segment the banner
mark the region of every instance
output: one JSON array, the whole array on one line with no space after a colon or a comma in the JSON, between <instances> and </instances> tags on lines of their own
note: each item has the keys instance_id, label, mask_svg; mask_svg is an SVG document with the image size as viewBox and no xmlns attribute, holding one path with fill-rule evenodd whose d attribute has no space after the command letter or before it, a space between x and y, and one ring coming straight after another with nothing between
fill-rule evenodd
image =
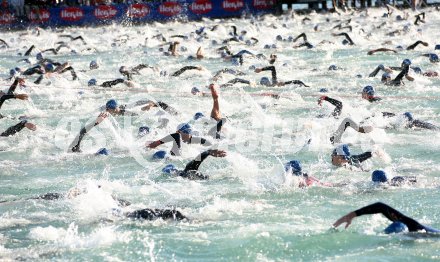
<instances>
[{"instance_id":1,"label":"banner","mask_svg":"<svg viewBox=\"0 0 440 262\"><path fill-rule=\"evenodd\" d=\"M240 16L244 14L253 14L258 15L268 13L274 13L276 9L276 0L181 0L179 1L151 2L144 3L109 5L70 7L58 7L46 9L32 10L26 19L16 17L14 13L8 10L4 10L0 11L0 29L19 28L26 28L30 26L38 26L49 27L77 25L92 25L113 23L128 22L139 23L153 21L160 21L178 19L191 20L200 19L204 17L211 18L233 17Z\"/></svg>"}]
</instances>

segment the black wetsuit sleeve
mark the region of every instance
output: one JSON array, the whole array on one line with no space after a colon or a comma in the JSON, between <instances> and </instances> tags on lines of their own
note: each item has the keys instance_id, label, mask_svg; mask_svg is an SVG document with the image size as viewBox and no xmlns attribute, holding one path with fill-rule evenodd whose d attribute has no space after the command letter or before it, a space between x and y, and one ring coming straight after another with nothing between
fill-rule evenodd
<instances>
[{"instance_id":1,"label":"black wetsuit sleeve","mask_svg":"<svg viewBox=\"0 0 440 262\"><path fill-rule=\"evenodd\" d=\"M299 80L290 80L292 81L288 81L284 82L284 85L292 84L296 84L306 87L310 87L301 81Z\"/></svg>"},{"instance_id":2,"label":"black wetsuit sleeve","mask_svg":"<svg viewBox=\"0 0 440 262\"><path fill-rule=\"evenodd\" d=\"M202 162L210 155L209 150L207 151L205 151L196 157L197 158L193 160L187 164L183 172L193 171L197 171Z\"/></svg>"},{"instance_id":3,"label":"black wetsuit sleeve","mask_svg":"<svg viewBox=\"0 0 440 262\"><path fill-rule=\"evenodd\" d=\"M305 33L302 33L296 37L293 41L294 42L296 42L299 38L303 38L303 41L306 42L307 42L307 37Z\"/></svg>"},{"instance_id":4,"label":"black wetsuit sleeve","mask_svg":"<svg viewBox=\"0 0 440 262\"><path fill-rule=\"evenodd\" d=\"M407 47L407 50L414 50L419 44L423 43L423 42L419 40L420 41L417 41L413 44Z\"/></svg>"},{"instance_id":5,"label":"black wetsuit sleeve","mask_svg":"<svg viewBox=\"0 0 440 262\"><path fill-rule=\"evenodd\" d=\"M25 53L24 56L29 56L30 55L32 51L35 47L33 44Z\"/></svg>"},{"instance_id":6,"label":"black wetsuit sleeve","mask_svg":"<svg viewBox=\"0 0 440 262\"><path fill-rule=\"evenodd\" d=\"M388 112L382 112L382 116L385 117L395 117L396 115L396 114Z\"/></svg>"},{"instance_id":7,"label":"black wetsuit sleeve","mask_svg":"<svg viewBox=\"0 0 440 262\"><path fill-rule=\"evenodd\" d=\"M16 124L16 125L9 128L7 130L0 134L0 136L4 137L11 136L22 130L27 122L28 121L21 121L20 123Z\"/></svg>"},{"instance_id":8,"label":"black wetsuit sleeve","mask_svg":"<svg viewBox=\"0 0 440 262\"><path fill-rule=\"evenodd\" d=\"M125 80L123 79L115 79L117 80L107 81L102 83L101 86L104 87L111 87L118 84L123 83L124 83Z\"/></svg>"},{"instance_id":9,"label":"black wetsuit sleeve","mask_svg":"<svg viewBox=\"0 0 440 262\"><path fill-rule=\"evenodd\" d=\"M249 86L250 82L250 81L239 78L235 78L227 82L227 84L232 84L239 83L248 84Z\"/></svg>"},{"instance_id":10,"label":"black wetsuit sleeve","mask_svg":"<svg viewBox=\"0 0 440 262\"><path fill-rule=\"evenodd\" d=\"M330 103L336 107L333 113L334 116L339 116L341 113L343 106L342 102L338 100L331 98L327 97L326 96L324 100Z\"/></svg>"},{"instance_id":11,"label":"black wetsuit sleeve","mask_svg":"<svg viewBox=\"0 0 440 262\"><path fill-rule=\"evenodd\" d=\"M134 211L127 214L125 215L129 218L137 219L154 220L160 218L165 219L182 220L187 218L178 211L177 210L163 209L150 209L146 208L148 209L143 209Z\"/></svg>"},{"instance_id":12,"label":"black wetsuit sleeve","mask_svg":"<svg viewBox=\"0 0 440 262\"><path fill-rule=\"evenodd\" d=\"M81 148L80 150L80 145L82 140L87 132L86 128L84 126L80 131L80 132L77 144L76 145L72 147L72 152L80 152Z\"/></svg>"},{"instance_id":13,"label":"black wetsuit sleeve","mask_svg":"<svg viewBox=\"0 0 440 262\"><path fill-rule=\"evenodd\" d=\"M372 204L362 208L355 211L356 216L360 216L370 214L375 214L380 213L393 222L399 221L405 224L410 232L422 230L426 229L424 226L415 220L404 215L398 211L391 207L381 202L376 203Z\"/></svg>"},{"instance_id":14,"label":"black wetsuit sleeve","mask_svg":"<svg viewBox=\"0 0 440 262\"><path fill-rule=\"evenodd\" d=\"M408 74L409 70L409 67L405 67L396 77L391 83L394 85L400 85L402 81L403 77L404 77Z\"/></svg>"},{"instance_id":15,"label":"black wetsuit sleeve","mask_svg":"<svg viewBox=\"0 0 440 262\"><path fill-rule=\"evenodd\" d=\"M418 120L417 119L412 121L410 127L416 127L425 129L434 130L440 130L440 128L430 123L424 121Z\"/></svg>"},{"instance_id":16,"label":"black wetsuit sleeve","mask_svg":"<svg viewBox=\"0 0 440 262\"><path fill-rule=\"evenodd\" d=\"M272 83L275 83L273 84L277 83L277 76L275 66L267 66L269 67L265 67L260 70L262 71L266 71L270 70L272 74Z\"/></svg>"},{"instance_id":17,"label":"black wetsuit sleeve","mask_svg":"<svg viewBox=\"0 0 440 262\"><path fill-rule=\"evenodd\" d=\"M16 98L15 95L11 94L6 94L8 95L4 95L0 97L0 108L1 108L4 102L9 99L13 99Z\"/></svg>"},{"instance_id":18,"label":"black wetsuit sleeve","mask_svg":"<svg viewBox=\"0 0 440 262\"><path fill-rule=\"evenodd\" d=\"M61 74L65 72L70 71L74 81L75 80L77 79L77 75L73 67L70 66L64 69L60 72Z\"/></svg>"},{"instance_id":19,"label":"black wetsuit sleeve","mask_svg":"<svg viewBox=\"0 0 440 262\"><path fill-rule=\"evenodd\" d=\"M193 66L186 66L182 68L172 74L172 76L178 76L185 72L185 71L190 70L199 69L199 67Z\"/></svg>"},{"instance_id":20,"label":"black wetsuit sleeve","mask_svg":"<svg viewBox=\"0 0 440 262\"><path fill-rule=\"evenodd\" d=\"M16 88L17 88L19 81L18 79L15 79L13 83L10 87L7 93L8 94L12 94L14 93Z\"/></svg>"}]
</instances>

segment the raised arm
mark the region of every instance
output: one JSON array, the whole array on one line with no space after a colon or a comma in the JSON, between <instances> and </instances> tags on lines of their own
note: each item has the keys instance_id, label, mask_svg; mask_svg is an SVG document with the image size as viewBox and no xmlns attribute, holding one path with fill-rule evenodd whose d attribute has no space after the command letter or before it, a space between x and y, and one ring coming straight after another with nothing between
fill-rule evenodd
<instances>
[{"instance_id":1,"label":"raised arm","mask_svg":"<svg viewBox=\"0 0 440 262\"><path fill-rule=\"evenodd\" d=\"M209 156L220 157L224 157L226 156L226 152L225 151L217 150L209 150L205 151L199 155L193 160L187 164L184 170L184 172L193 171L197 171L199 168L202 162Z\"/></svg>"}]
</instances>

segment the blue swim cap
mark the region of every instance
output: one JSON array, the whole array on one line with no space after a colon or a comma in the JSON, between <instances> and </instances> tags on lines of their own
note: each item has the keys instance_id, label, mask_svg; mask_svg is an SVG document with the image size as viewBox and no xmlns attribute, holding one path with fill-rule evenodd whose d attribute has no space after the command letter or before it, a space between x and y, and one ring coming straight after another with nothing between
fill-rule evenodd
<instances>
[{"instance_id":1,"label":"blue swim cap","mask_svg":"<svg viewBox=\"0 0 440 262\"><path fill-rule=\"evenodd\" d=\"M15 71L18 72L22 72L21 68L17 67L15 67Z\"/></svg>"},{"instance_id":2,"label":"blue swim cap","mask_svg":"<svg viewBox=\"0 0 440 262\"><path fill-rule=\"evenodd\" d=\"M179 131L185 134L190 134L192 133L192 129L190 125L187 123L183 123L181 124L177 127L178 131Z\"/></svg>"},{"instance_id":3,"label":"blue swim cap","mask_svg":"<svg viewBox=\"0 0 440 262\"><path fill-rule=\"evenodd\" d=\"M276 38L277 41L282 41L283 39L284 38L280 35L277 35Z\"/></svg>"},{"instance_id":4,"label":"blue swim cap","mask_svg":"<svg viewBox=\"0 0 440 262\"><path fill-rule=\"evenodd\" d=\"M293 42L294 38L291 36L290 35L287 39L288 42Z\"/></svg>"},{"instance_id":5,"label":"blue swim cap","mask_svg":"<svg viewBox=\"0 0 440 262\"><path fill-rule=\"evenodd\" d=\"M409 121L413 121L413 117L411 113L409 112L405 112L404 115L408 120Z\"/></svg>"},{"instance_id":6,"label":"blue swim cap","mask_svg":"<svg viewBox=\"0 0 440 262\"><path fill-rule=\"evenodd\" d=\"M99 68L99 66L97 62L97 61L94 60L90 62L89 67L91 69L95 69Z\"/></svg>"},{"instance_id":7,"label":"blue swim cap","mask_svg":"<svg viewBox=\"0 0 440 262\"><path fill-rule=\"evenodd\" d=\"M404 20L403 19L401 15L397 15L396 18L397 22L398 21Z\"/></svg>"},{"instance_id":8,"label":"blue swim cap","mask_svg":"<svg viewBox=\"0 0 440 262\"><path fill-rule=\"evenodd\" d=\"M435 45L435 50L440 50L440 44L436 44L438 45Z\"/></svg>"},{"instance_id":9,"label":"blue swim cap","mask_svg":"<svg viewBox=\"0 0 440 262\"><path fill-rule=\"evenodd\" d=\"M250 40L246 40L245 43L248 47L249 46L253 44L252 43Z\"/></svg>"},{"instance_id":10,"label":"blue swim cap","mask_svg":"<svg viewBox=\"0 0 440 262\"><path fill-rule=\"evenodd\" d=\"M399 45L400 46L396 46L396 49L403 49L403 46Z\"/></svg>"},{"instance_id":11,"label":"blue swim cap","mask_svg":"<svg viewBox=\"0 0 440 262\"><path fill-rule=\"evenodd\" d=\"M302 168L300 162L296 160L292 160L284 165L285 169L286 172L290 170L291 173L298 176L299 175L301 175Z\"/></svg>"},{"instance_id":12,"label":"blue swim cap","mask_svg":"<svg viewBox=\"0 0 440 262\"><path fill-rule=\"evenodd\" d=\"M350 150L348 145L347 144L343 144L341 145L340 145L334 149L333 154L334 155L336 155L348 157L350 156Z\"/></svg>"},{"instance_id":13,"label":"blue swim cap","mask_svg":"<svg viewBox=\"0 0 440 262\"><path fill-rule=\"evenodd\" d=\"M262 77L260 80L260 84L262 85L269 86L271 85L271 82L268 77Z\"/></svg>"},{"instance_id":14,"label":"blue swim cap","mask_svg":"<svg viewBox=\"0 0 440 262\"><path fill-rule=\"evenodd\" d=\"M42 60L43 58L43 57L42 53L38 53L36 56L37 61L38 60Z\"/></svg>"},{"instance_id":15,"label":"blue swim cap","mask_svg":"<svg viewBox=\"0 0 440 262\"><path fill-rule=\"evenodd\" d=\"M158 160L166 158L167 154L166 151L162 150L155 152L152 157L153 160Z\"/></svg>"},{"instance_id":16,"label":"blue swim cap","mask_svg":"<svg viewBox=\"0 0 440 262\"><path fill-rule=\"evenodd\" d=\"M240 61L239 58L235 57L233 59L232 57L232 61L231 59L233 65L238 66L240 65Z\"/></svg>"},{"instance_id":17,"label":"blue swim cap","mask_svg":"<svg viewBox=\"0 0 440 262\"><path fill-rule=\"evenodd\" d=\"M411 60L408 59L404 59L402 62L403 65L407 66L411 65Z\"/></svg>"},{"instance_id":18,"label":"blue swim cap","mask_svg":"<svg viewBox=\"0 0 440 262\"><path fill-rule=\"evenodd\" d=\"M415 73L420 74L422 74L422 71L420 67L414 67L411 69L413 69Z\"/></svg>"},{"instance_id":19,"label":"blue swim cap","mask_svg":"<svg viewBox=\"0 0 440 262\"><path fill-rule=\"evenodd\" d=\"M326 88L322 88L318 91L322 93L327 93L328 91L328 89Z\"/></svg>"},{"instance_id":20,"label":"blue swim cap","mask_svg":"<svg viewBox=\"0 0 440 262\"><path fill-rule=\"evenodd\" d=\"M276 44L272 44L271 47L271 48L276 49L277 47L277 45Z\"/></svg>"},{"instance_id":21,"label":"blue swim cap","mask_svg":"<svg viewBox=\"0 0 440 262\"><path fill-rule=\"evenodd\" d=\"M244 39L244 36L240 36L237 38L241 41L245 40Z\"/></svg>"},{"instance_id":22,"label":"blue swim cap","mask_svg":"<svg viewBox=\"0 0 440 262\"><path fill-rule=\"evenodd\" d=\"M173 164L169 164L165 166L162 170L162 172L167 174L171 174L177 171L178 171Z\"/></svg>"},{"instance_id":23,"label":"blue swim cap","mask_svg":"<svg viewBox=\"0 0 440 262\"><path fill-rule=\"evenodd\" d=\"M374 96L375 92L374 88L371 86L365 86L362 91L364 93L366 93L371 96Z\"/></svg>"},{"instance_id":24,"label":"blue swim cap","mask_svg":"<svg viewBox=\"0 0 440 262\"><path fill-rule=\"evenodd\" d=\"M381 78L382 83L383 82L387 80L390 80L391 79L391 75L388 73L384 73Z\"/></svg>"},{"instance_id":25,"label":"blue swim cap","mask_svg":"<svg viewBox=\"0 0 440 262\"><path fill-rule=\"evenodd\" d=\"M88 81L88 86L95 86L97 84L97 80L93 78Z\"/></svg>"},{"instance_id":26,"label":"blue swim cap","mask_svg":"<svg viewBox=\"0 0 440 262\"><path fill-rule=\"evenodd\" d=\"M53 64L49 63L50 64L45 65L45 70L49 72L55 71L54 70L55 68Z\"/></svg>"},{"instance_id":27,"label":"blue swim cap","mask_svg":"<svg viewBox=\"0 0 440 262\"><path fill-rule=\"evenodd\" d=\"M250 67L249 65L249 70L255 70L256 68L256 66L255 65L251 65Z\"/></svg>"},{"instance_id":28,"label":"blue swim cap","mask_svg":"<svg viewBox=\"0 0 440 262\"><path fill-rule=\"evenodd\" d=\"M181 46L180 49L182 52L186 52L188 50L185 46Z\"/></svg>"},{"instance_id":29,"label":"blue swim cap","mask_svg":"<svg viewBox=\"0 0 440 262\"><path fill-rule=\"evenodd\" d=\"M387 227L384 231L385 234L402 233L400 232L408 231L408 230L407 226L403 223L399 221L395 221Z\"/></svg>"},{"instance_id":30,"label":"blue swim cap","mask_svg":"<svg viewBox=\"0 0 440 262\"><path fill-rule=\"evenodd\" d=\"M218 41L216 40L212 40L211 43L213 45L218 45Z\"/></svg>"},{"instance_id":31,"label":"blue swim cap","mask_svg":"<svg viewBox=\"0 0 440 262\"><path fill-rule=\"evenodd\" d=\"M199 120L197 119L204 117L203 113L199 112L198 112L194 115L193 119L195 120Z\"/></svg>"},{"instance_id":32,"label":"blue swim cap","mask_svg":"<svg viewBox=\"0 0 440 262\"><path fill-rule=\"evenodd\" d=\"M200 91L197 87L193 87L191 90L191 93L194 95L200 92Z\"/></svg>"},{"instance_id":33,"label":"blue swim cap","mask_svg":"<svg viewBox=\"0 0 440 262\"><path fill-rule=\"evenodd\" d=\"M272 47L268 44L266 44L265 46L264 44L264 49L270 49Z\"/></svg>"},{"instance_id":34,"label":"blue swim cap","mask_svg":"<svg viewBox=\"0 0 440 262\"><path fill-rule=\"evenodd\" d=\"M160 47L158 50L161 52L165 51L164 50L164 48Z\"/></svg>"},{"instance_id":35,"label":"blue swim cap","mask_svg":"<svg viewBox=\"0 0 440 262\"><path fill-rule=\"evenodd\" d=\"M381 170L375 170L374 172L373 170L372 177L372 181L374 182L378 182L383 183L388 181L388 179L385 172Z\"/></svg>"},{"instance_id":36,"label":"blue swim cap","mask_svg":"<svg viewBox=\"0 0 440 262\"><path fill-rule=\"evenodd\" d=\"M141 126L140 128L139 126L138 132L138 136L142 137L148 134L150 131L149 127L145 126Z\"/></svg>"},{"instance_id":37,"label":"blue swim cap","mask_svg":"<svg viewBox=\"0 0 440 262\"><path fill-rule=\"evenodd\" d=\"M439 58L438 55L434 54L430 53L432 54L429 54L429 60L430 62L435 63L439 62Z\"/></svg>"},{"instance_id":38,"label":"blue swim cap","mask_svg":"<svg viewBox=\"0 0 440 262\"><path fill-rule=\"evenodd\" d=\"M117 104L116 100L112 99L108 101L107 101L106 105L106 109L113 109L113 110L117 108L118 104Z\"/></svg>"},{"instance_id":39,"label":"blue swim cap","mask_svg":"<svg viewBox=\"0 0 440 262\"><path fill-rule=\"evenodd\" d=\"M343 45L345 45L349 44L349 41L346 39L345 38L342 42Z\"/></svg>"},{"instance_id":40,"label":"blue swim cap","mask_svg":"<svg viewBox=\"0 0 440 262\"><path fill-rule=\"evenodd\" d=\"M329 70L338 70L339 68L335 65L330 65L328 69Z\"/></svg>"},{"instance_id":41,"label":"blue swim cap","mask_svg":"<svg viewBox=\"0 0 440 262\"><path fill-rule=\"evenodd\" d=\"M95 155L109 155L109 150L106 149L106 148L102 148L98 150Z\"/></svg>"},{"instance_id":42,"label":"blue swim cap","mask_svg":"<svg viewBox=\"0 0 440 262\"><path fill-rule=\"evenodd\" d=\"M10 76L15 76L16 72L17 73L15 69L10 69Z\"/></svg>"}]
</instances>

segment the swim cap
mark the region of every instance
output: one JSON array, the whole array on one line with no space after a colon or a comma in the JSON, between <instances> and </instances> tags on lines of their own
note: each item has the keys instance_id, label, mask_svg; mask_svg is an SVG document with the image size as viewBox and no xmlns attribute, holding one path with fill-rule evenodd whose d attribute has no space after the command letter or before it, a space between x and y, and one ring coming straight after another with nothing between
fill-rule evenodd
<instances>
[{"instance_id":1,"label":"swim cap","mask_svg":"<svg viewBox=\"0 0 440 262\"><path fill-rule=\"evenodd\" d=\"M97 80L93 78L88 81L88 86L95 86L97 84Z\"/></svg>"},{"instance_id":2,"label":"swim cap","mask_svg":"<svg viewBox=\"0 0 440 262\"><path fill-rule=\"evenodd\" d=\"M164 159L167 155L166 151L162 150L155 152L152 157L153 160L157 160Z\"/></svg>"},{"instance_id":3,"label":"swim cap","mask_svg":"<svg viewBox=\"0 0 440 262\"><path fill-rule=\"evenodd\" d=\"M21 68L17 67L15 67L15 71L19 73L22 72Z\"/></svg>"},{"instance_id":4,"label":"swim cap","mask_svg":"<svg viewBox=\"0 0 440 262\"><path fill-rule=\"evenodd\" d=\"M38 53L36 56L37 61L38 60L42 60L43 58L43 57L42 53Z\"/></svg>"},{"instance_id":5,"label":"swim cap","mask_svg":"<svg viewBox=\"0 0 440 262\"><path fill-rule=\"evenodd\" d=\"M413 71L418 74L422 74L422 71L420 67L412 67Z\"/></svg>"},{"instance_id":6,"label":"swim cap","mask_svg":"<svg viewBox=\"0 0 440 262\"><path fill-rule=\"evenodd\" d=\"M345 45L349 44L349 41L346 39L345 38L342 42L343 45Z\"/></svg>"},{"instance_id":7,"label":"swim cap","mask_svg":"<svg viewBox=\"0 0 440 262\"><path fill-rule=\"evenodd\" d=\"M372 181L374 182L378 182L382 183L387 182L388 179L385 172L381 170L375 170L374 172L373 170L372 177Z\"/></svg>"},{"instance_id":8,"label":"swim cap","mask_svg":"<svg viewBox=\"0 0 440 262\"><path fill-rule=\"evenodd\" d=\"M322 93L327 93L328 91L328 89L326 88L322 88L318 91Z\"/></svg>"},{"instance_id":9,"label":"swim cap","mask_svg":"<svg viewBox=\"0 0 440 262\"><path fill-rule=\"evenodd\" d=\"M262 77L260 80L260 84L263 85L267 86L271 85L271 82L268 77Z\"/></svg>"},{"instance_id":10,"label":"swim cap","mask_svg":"<svg viewBox=\"0 0 440 262\"><path fill-rule=\"evenodd\" d=\"M240 36L237 38L241 41L245 40L244 39L244 36Z\"/></svg>"},{"instance_id":11,"label":"swim cap","mask_svg":"<svg viewBox=\"0 0 440 262\"><path fill-rule=\"evenodd\" d=\"M337 155L347 157L351 156L350 155L350 150L348 145L347 144L344 144L340 145L334 149L333 154L333 155Z\"/></svg>"},{"instance_id":12,"label":"swim cap","mask_svg":"<svg viewBox=\"0 0 440 262\"><path fill-rule=\"evenodd\" d=\"M102 148L98 150L95 155L109 155L109 151L105 148Z\"/></svg>"},{"instance_id":13,"label":"swim cap","mask_svg":"<svg viewBox=\"0 0 440 262\"><path fill-rule=\"evenodd\" d=\"M265 46L264 44L264 49L270 49L272 47L270 45L266 44Z\"/></svg>"},{"instance_id":14,"label":"swim cap","mask_svg":"<svg viewBox=\"0 0 440 262\"><path fill-rule=\"evenodd\" d=\"M386 72L386 73L383 74L381 80L383 82L387 81L385 80L390 80L391 79L391 75L390 74Z\"/></svg>"},{"instance_id":15,"label":"swim cap","mask_svg":"<svg viewBox=\"0 0 440 262\"><path fill-rule=\"evenodd\" d=\"M180 51L185 52L188 50L185 46L181 46L180 49Z\"/></svg>"},{"instance_id":16,"label":"swim cap","mask_svg":"<svg viewBox=\"0 0 440 262\"><path fill-rule=\"evenodd\" d=\"M374 96L375 92L374 88L371 86L365 86L362 91L364 93L366 93L371 96Z\"/></svg>"},{"instance_id":17,"label":"swim cap","mask_svg":"<svg viewBox=\"0 0 440 262\"><path fill-rule=\"evenodd\" d=\"M400 232L408 231L408 230L407 226L403 223L399 221L395 221L387 227L384 231L385 234L402 233Z\"/></svg>"},{"instance_id":18,"label":"swim cap","mask_svg":"<svg viewBox=\"0 0 440 262\"><path fill-rule=\"evenodd\" d=\"M160 76L167 76L167 74L168 74L166 70L162 70L164 71L160 71Z\"/></svg>"},{"instance_id":19,"label":"swim cap","mask_svg":"<svg viewBox=\"0 0 440 262\"><path fill-rule=\"evenodd\" d=\"M248 47L249 46L253 43L249 40L246 40L245 43Z\"/></svg>"},{"instance_id":20,"label":"swim cap","mask_svg":"<svg viewBox=\"0 0 440 262\"><path fill-rule=\"evenodd\" d=\"M177 127L178 131L179 131L185 134L190 134L192 133L192 129L190 125L187 123L183 123L181 124Z\"/></svg>"},{"instance_id":21,"label":"swim cap","mask_svg":"<svg viewBox=\"0 0 440 262\"><path fill-rule=\"evenodd\" d=\"M142 137L149 133L150 133L150 131L149 127L145 126L141 126L140 128L139 126L138 132L138 136Z\"/></svg>"},{"instance_id":22,"label":"swim cap","mask_svg":"<svg viewBox=\"0 0 440 262\"><path fill-rule=\"evenodd\" d=\"M408 120L409 121L413 121L413 117L411 113L409 112L405 112L404 115Z\"/></svg>"},{"instance_id":23,"label":"swim cap","mask_svg":"<svg viewBox=\"0 0 440 262\"><path fill-rule=\"evenodd\" d=\"M121 66L119 70L120 73L124 73L129 71L128 70L125 66Z\"/></svg>"},{"instance_id":24,"label":"swim cap","mask_svg":"<svg viewBox=\"0 0 440 262\"><path fill-rule=\"evenodd\" d=\"M53 64L49 63L50 64L45 65L45 69L47 72L51 72L54 71L55 68Z\"/></svg>"},{"instance_id":25,"label":"swim cap","mask_svg":"<svg viewBox=\"0 0 440 262\"><path fill-rule=\"evenodd\" d=\"M411 65L411 60L407 59L405 59L402 61L402 65L408 66Z\"/></svg>"},{"instance_id":26,"label":"swim cap","mask_svg":"<svg viewBox=\"0 0 440 262\"><path fill-rule=\"evenodd\" d=\"M272 44L271 47L271 48L276 49L277 47L277 45L276 44Z\"/></svg>"},{"instance_id":27,"label":"swim cap","mask_svg":"<svg viewBox=\"0 0 440 262\"><path fill-rule=\"evenodd\" d=\"M10 76L15 76L16 72L17 73L15 69L10 69Z\"/></svg>"},{"instance_id":28,"label":"swim cap","mask_svg":"<svg viewBox=\"0 0 440 262\"><path fill-rule=\"evenodd\" d=\"M401 15L397 15L396 18L397 22L398 21L404 20L403 19Z\"/></svg>"},{"instance_id":29,"label":"swim cap","mask_svg":"<svg viewBox=\"0 0 440 262\"><path fill-rule=\"evenodd\" d=\"M203 113L199 112L198 112L194 115L193 119L195 120L199 120L197 119L204 117Z\"/></svg>"},{"instance_id":30,"label":"swim cap","mask_svg":"<svg viewBox=\"0 0 440 262\"><path fill-rule=\"evenodd\" d=\"M361 74L357 74L356 77L358 78L362 78L362 75Z\"/></svg>"},{"instance_id":31,"label":"swim cap","mask_svg":"<svg viewBox=\"0 0 440 262\"><path fill-rule=\"evenodd\" d=\"M212 40L211 43L213 45L218 45L218 41L216 40Z\"/></svg>"},{"instance_id":32,"label":"swim cap","mask_svg":"<svg viewBox=\"0 0 440 262\"><path fill-rule=\"evenodd\" d=\"M203 32L205 28L206 27L202 27L200 28L195 30L196 33L199 34Z\"/></svg>"},{"instance_id":33,"label":"swim cap","mask_svg":"<svg viewBox=\"0 0 440 262\"><path fill-rule=\"evenodd\" d=\"M165 166L162 170L162 172L167 174L171 174L177 171L177 170L173 164L169 164Z\"/></svg>"},{"instance_id":34,"label":"swim cap","mask_svg":"<svg viewBox=\"0 0 440 262\"><path fill-rule=\"evenodd\" d=\"M287 172L290 170L291 173L298 176L299 175L301 175L302 168L300 162L296 160L292 160L284 165L286 173Z\"/></svg>"},{"instance_id":35,"label":"swim cap","mask_svg":"<svg viewBox=\"0 0 440 262\"><path fill-rule=\"evenodd\" d=\"M195 94L200 93L200 91L197 87L193 87L191 90L191 92L193 95L197 95Z\"/></svg>"},{"instance_id":36,"label":"swim cap","mask_svg":"<svg viewBox=\"0 0 440 262\"><path fill-rule=\"evenodd\" d=\"M406 24L403 28L403 31L407 31L405 32L409 31L410 27L407 25Z\"/></svg>"},{"instance_id":37,"label":"swim cap","mask_svg":"<svg viewBox=\"0 0 440 262\"><path fill-rule=\"evenodd\" d=\"M287 39L288 42L293 42L294 38L291 36L290 35Z\"/></svg>"},{"instance_id":38,"label":"swim cap","mask_svg":"<svg viewBox=\"0 0 440 262\"><path fill-rule=\"evenodd\" d=\"M389 14L385 13L381 16L384 18L388 17L388 15Z\"/></svg>"},{"instance_id":39,"label":"swim cap","mask_svg":"<svg viewBox=\"0 0 440 262\"><path fill-rule=\"evenodd\" d=\"M94 60L90 62L89 67L91 69L98 69L99 67L98 63L96 63L98 62Z\"/></svg>"},{"instance_id":40,"label":"swim cap","mask_svg":"<svg viewBox=\"0 0 440 262\"><path fill-rule=\"evenodd\" d=\"M440 50L440 44L436 44L438 45L435 45L435 50Z\"/></svg>"},{"instance_id":41,"label":"swim cap","mask_svg":"<svg viewBox=\"0 0 440 262\"><path fill-rule=\"evenodd\" d=\"M434 54L429 54L429 58L430 62L435 63L439 62L439 59L438 55Z\"/></svg>"},{"instance_id":42,"label":"swim cap","mask_svg":"<svg viewBox=\"0 0 440 262\"><path fill-rule=\"evenodd\" d=\"M399 45L400 46L396 46L396 49L403 49L403 46Z\"/></svg>"},{"instance_id":43,"label":"swim cap","mask_svg":"<svg viewBox=\"0 0 440 262\"><path fill-rule=\"evenodd\" d=\"M114 109L112 110L116 109L118 105L117 104L116 100L112 99L110 100L108 100L106 104L106 109Z\"/></svg>"},{"instance_id":44,"label":"swim cap","mask_svg":"<svg viewBox=\"0 0 440 262\"><path fill-rule=\"evenodd\" d=\"M276 38L277 41L282 41L283 39L281 35L277 35Z\"/></svg>"},{"instance_id":45,"label":"swim cap","mask_svg":"<svg viewBox=\"0 0 440 262\"><path fill-rule=\"evenodd\" d=\"M330 65L328 69L329 70L338 70L338 67L335 65Z\"/></svg>"},{"instance_id":46,"label":"swim cap","mask_svg":"<svg viewBox=\"0 0 440 262\"><path fill-rule=\"evenodd\" d=\"M249 70L255 70L256 68L256 66L255 65L251 65L250 67L249 65Z\"/></svg>"}]
</instances>

